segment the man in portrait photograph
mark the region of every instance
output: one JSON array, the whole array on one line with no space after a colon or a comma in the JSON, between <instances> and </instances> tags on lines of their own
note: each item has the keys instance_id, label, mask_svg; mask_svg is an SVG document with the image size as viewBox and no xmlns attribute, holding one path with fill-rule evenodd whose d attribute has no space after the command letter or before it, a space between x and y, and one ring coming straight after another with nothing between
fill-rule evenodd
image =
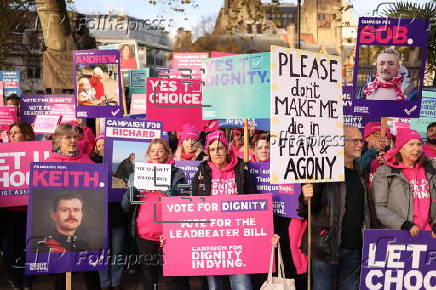
<instances>
[{"instance_id":1,"label":"man in portrait photograph","mask_svg":"<svg viewBox=\"0 0 436 290\"><path fill-rule=\"evenodd\" d=\"M50 218L53 223L53 231L42 238L37 239L38 241L34 244L33 249L34 252L59 252L57 253L88 250L89 248L88 244L77 235L77 231L81 224L84 215L83 206L83 196L79 194L70 193L59 195L54 198L50 214Z\"/></svg>"},{"instance_id":2,"label":"man in portrait photograph","mask_svg":"<svg viewBox=\"0 0 436 290\"><path fill-rule=\"evenodd\" d=\"M375 75L370 77L368 82L364 83L359 94L359 98L370 100L409 100L416 92L411 80L410 74L407 68L401 65L399 54L394 48L386 48L381 51L376 60L376 70Z\"/></svg>"}]
</instances>

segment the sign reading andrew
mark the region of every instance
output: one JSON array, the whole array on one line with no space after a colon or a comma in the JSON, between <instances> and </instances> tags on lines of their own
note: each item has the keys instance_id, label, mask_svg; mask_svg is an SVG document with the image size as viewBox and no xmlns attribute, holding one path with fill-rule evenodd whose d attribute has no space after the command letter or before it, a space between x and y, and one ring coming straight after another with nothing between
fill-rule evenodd
<instances>
[{"instance_id":1,"label":"sign reading andrew","mask_svg":"<svg viewBox=\"0 0 436 290\"><path fill-rule=\"evenodd\" d=\"M436 261L435 257L436 249L436 244L435 239L431 237L431 231L423 231L416 237L411 237L409 231L399 230L364 230L364 243L362 257L362 261L360 289L372 289L370 290L383 289L387 290L396 289L436 289Z\"/></svg>"},{"instance_id":2,"label":"sign reading andrew","mask_svg":"<svg viewBox=\"0 0 436 290\"><path fill-rule=\"evenodd\" d=\"M271 183L277 184L303 183L308 181L315 182L344 181L343 140L343 110L341 64L339 57L292 49L275 46L271 46L271 74L272 78L271 89L271 135L278 140L271 143Z\"/></svg>"},{"instance_id":3,"label":"sign reading andrew","mask_svg":"<svg viewBox=\"0 0 436 290\"><path fill-rule=\"evenodd\" d=\"M162 202L162 208L163 230L166 241L164 248L164 276L225 275L234 274L264 273L268 271L270 251L259 251L259 249L270 249L273 232L272 211L272 202L270 194L257 194L255 195L237 195L215 196L183 198L175 197L163 197Z\"/></svg>"}]
</instances>

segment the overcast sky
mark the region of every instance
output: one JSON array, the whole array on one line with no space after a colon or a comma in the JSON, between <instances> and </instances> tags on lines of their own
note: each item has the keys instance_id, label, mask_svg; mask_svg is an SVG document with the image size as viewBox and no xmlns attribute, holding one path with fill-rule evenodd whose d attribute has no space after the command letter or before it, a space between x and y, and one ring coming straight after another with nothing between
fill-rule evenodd
<instances>
[{"instance_id":1,"label":"overcast sky","mask_svg":"<svg viewBox=\"0 0 436 290\"><path fill-rule=\"evenodd\" d=\"M199 4L199 8L194 8L192 4L188 5L178 4L178 8L183 8L186 10L182 13L173 11L167 4L149 4L149 0L130 0L126 1L114 0L74 0L74 8L80 12L85 13L107 13L109 9L114 9L118 11L122 11L131 16L142 19L148 19L165 18L168 24L172 18L175 25L170 29L173 31L180 27L184 27L186 30L190 30L200 21L202 17L217 16L221 7L223 6L224 0L192 0L190 1ZM388 5L383 3L390 3L401 2L398 0L348 0L353 4L356 17L363 16L371 16L379 4L382 4L379 10L383 10ZM183 0L155 0L157 3L161 2L166 3L169 1L174 1L179 3ZM429 2L429 0L408 0L408 2L421 3ZM282 0L281 3L296 3L296 1L288 0L289 1ZM261 1L264 2L271 2L269 1Z\"/></svg>"}]
</instances>

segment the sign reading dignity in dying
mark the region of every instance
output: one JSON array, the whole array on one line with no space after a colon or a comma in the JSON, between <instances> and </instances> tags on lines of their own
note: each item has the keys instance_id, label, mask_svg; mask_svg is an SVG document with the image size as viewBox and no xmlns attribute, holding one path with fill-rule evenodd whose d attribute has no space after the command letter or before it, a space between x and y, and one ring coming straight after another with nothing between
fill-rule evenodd
<instances>
[{"instance_id":1,"label":"sign reading dignity in dying","mask_svg":"<svg viewBox=\"0 0 436 290\"><path fill-rule=\"evenodd\" d=\"M321 54L300 50L271 46L271 74L272 78L271 91L271 135L276 138L276 142L271 142L271 184L288 184L292 183L340 181L344 181L343 140L343 110L341 64L339 57Z\"/></svg>"}]
</instances>

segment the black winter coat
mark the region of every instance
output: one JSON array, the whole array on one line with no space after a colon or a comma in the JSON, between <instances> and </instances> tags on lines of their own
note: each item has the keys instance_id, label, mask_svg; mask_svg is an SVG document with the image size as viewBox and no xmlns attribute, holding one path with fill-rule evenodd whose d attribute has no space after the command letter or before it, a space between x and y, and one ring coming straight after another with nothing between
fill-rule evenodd
<instances>
[{"instance_id":1,"label":"black winter coat","mask_svg":"<svg viewBox=\"0 0 436 290\"><path fill-rule=\"evenodd\" d=\"M192 195L203 196L211 196L212 186L211 180L212 178L212 170L208 164L207 160L199 164L197 173L195 175L192 181ZM234 168L235 172L235 179L237 187L238 194L257 194L257 189L252 176L249 172L248 166L246 164L242 159L238 158L238 162Z\"/></svg>"}]
</instances>

